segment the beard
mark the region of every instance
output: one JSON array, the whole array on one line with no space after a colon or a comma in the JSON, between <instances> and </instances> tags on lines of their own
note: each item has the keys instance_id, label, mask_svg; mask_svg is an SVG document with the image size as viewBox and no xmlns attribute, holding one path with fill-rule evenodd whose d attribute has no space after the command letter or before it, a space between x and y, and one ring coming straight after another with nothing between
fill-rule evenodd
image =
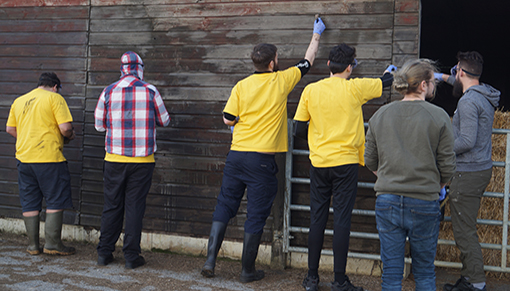
<instances>
[{"instance_id":1,"label":"beard","mask_svg":"<svg viewBox=\"0 0 510 291\"><path fill-rule=\"evenodd\" d=\"M463 94L463 87L461 82L457 79L456 79L453 86L452 95L457 98L460 98Z\"/></svg>"},{"instance_id":2,"label":"beard","mask_svg":"<svg viewBox=\"0 0 510 291\"><path fill-rule=\"evenodd\" d=\"M273 69L273 72L277 72L279 70L279 66L278 63L275 62Z\"/></svg>"},{"instance_id":3,"label":"beard","mask_svg":"<svg viewBox=\"0 0 510 291\"><path fill-rule=\"evenodd\" d=\"M425 100L431 102L429 101L433 101L436 95L436 88L434 85L434 89L429 94L425 96Z\"/></svg>"}]
</instances>

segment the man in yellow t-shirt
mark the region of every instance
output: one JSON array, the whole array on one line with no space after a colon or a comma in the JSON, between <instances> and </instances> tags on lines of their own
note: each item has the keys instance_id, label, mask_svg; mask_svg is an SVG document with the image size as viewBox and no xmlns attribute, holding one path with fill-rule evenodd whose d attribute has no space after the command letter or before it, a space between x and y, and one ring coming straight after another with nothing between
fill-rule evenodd
<instances>
[{"instance_id":1,"label":"man in yellow t-shirt","mask_svg":"<svg viewBox=\"0 0 510 291\"><path fill-rule=\"evenodd\" d=\"M331 290L363 290L362 288L353 286L345 274L351 222L351 215L356 196L358 177L358 165L364 165L363 154L365 140L362 107L367 101L381 96L383 88L391 86L393 78L389 71L396 67L390 65L381 78L362 78L348 79L357 64L355 48L342 44L330 50L328 62L330 77L311 84L305 87L299 102L295 117L296 123L295 135L306 138L307 134L311 164L310 173L310 196L311 218L308 246L309 251L308 258L309 271L302 285L307 290L318 290L319 279L318 270L321 251L323 244L325 227L328 219L331 196L333 196L334 220L334 236L333 240L335 280ZM307 121L309 124L307 133Z\"/></svg>"},{"instance_id":2,"label":"man in yellow t-shirt","mask_svg":"<svg viewBox=\"0 0 510 291\"><path fill-rule=\"evenodd\" d=\"M63 216L63 209L72 208L70 176L66 160L63 154L64 139L71 140L76 136L71 123L72 117L66 102L59 92L61 85L60 81L55 73L43 73L40 77L37 88L24 95L17 98L12 104L6 126L6 131L16 138L16 153L19 191L22 213L29 241L27 252L34 256L41 253L39 246L39 216L44 198L46 202L45 244L43 250L46 254L69 255L75 253L75 248L62 245L61 235Z\"/></svg>"},{"instance_id":3,"label":"man in yellow t-shirt","mask_svg":"<svg viewBox=\"0 0 510 291\"><path fill-rule=\"evenodd\" d=\"M230 219L236 216L241 200L247 188L247 217L244 227L245 232L242 259L242 269L240 280L244 283L259 280L264 277L264 272L255 268L255 262L264 226L277 191L277 180L275 175L278 171L274 156L275 152L284 152L288 151L287 138L287 96L312 65L317 52L321 34L326 27L319 17L314 23L314 32L304 59L294 66L282 71L278 71L278 61L277 48L270 44L260 44L254 47L251 57L256 69L255 73L237 83L233 88L223 112L225 125L234 126L232 145L225 164L221 189L214 212L208 246L207 259L201 272L204 277L213 277L216 258L222 243L227 225Z\"/></svg>"}]
</instances>

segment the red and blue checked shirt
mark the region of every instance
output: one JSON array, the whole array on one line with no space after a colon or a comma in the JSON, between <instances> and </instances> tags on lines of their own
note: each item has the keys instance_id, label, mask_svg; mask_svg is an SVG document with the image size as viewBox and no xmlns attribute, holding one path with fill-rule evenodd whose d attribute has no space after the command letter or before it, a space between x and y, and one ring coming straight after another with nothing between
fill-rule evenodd
<instances>
[{"instance_id":1,"label":"red and blue checked shirt","mask_svg":"<svg viewBox=\"0 0 510 291\"><path fill-rule=\"evenodd\" d=\"M156 87L141 80L138 76L143 74L143 64L126 64L123 62L121 69L123 75L120 80L112 84L104 89L100 96L94 113L96 130L102 132L106 131L105 148L108 153L131 157L145 157L154 153L157 149L156 142L156 125L161 126L167 126L170 121L169 115L165 107L161 96Z\"/></svg>"}]
</instances>

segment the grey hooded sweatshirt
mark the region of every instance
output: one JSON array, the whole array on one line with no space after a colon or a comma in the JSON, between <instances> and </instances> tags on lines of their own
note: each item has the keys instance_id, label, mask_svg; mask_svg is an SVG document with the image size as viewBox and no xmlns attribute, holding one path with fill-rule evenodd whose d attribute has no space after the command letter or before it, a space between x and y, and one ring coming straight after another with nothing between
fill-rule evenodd
<instances>
[{"instance_id":1,"label":"grey hooded sweatshirt","mask_svg":"<svg viewBox=\"0 0 510 291\"><path fill-rule=\"evenodd\" d=\"M499 104L500 92L489 85L483 83L467 89L459 101L452 120L454 137L454 151L456 155L457 167L457 171L462 172L464 171L469 172L486 170L492 168L492 161L491 157L492 149L492 142L491 140L495 109Z\"/></svg>"}]
</instances>

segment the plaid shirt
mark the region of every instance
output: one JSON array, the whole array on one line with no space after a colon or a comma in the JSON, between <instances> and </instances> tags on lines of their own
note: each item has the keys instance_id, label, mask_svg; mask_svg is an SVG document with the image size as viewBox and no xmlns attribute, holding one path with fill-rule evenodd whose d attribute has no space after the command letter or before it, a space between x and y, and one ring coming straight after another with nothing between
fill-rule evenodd
<instances>
[{"instance_id":1,"label":"plaid shirt","mask_svg":"<svg viewBox=\"0 0 510 291\"><path fill-rule=\"evenodd\" d=\"M131 157L146 157L156 152L156 126L167 126L170 121L169 115L165 107L161 96L156 87L143 81L143 64L136 53L131 53L137 56L139 63L126 63L124 55L122 59L123 65L121 66L122 76L120 80L105 88L100 96L94 113L96 130L102 132L106 131L105 149L108 153Z\"/></svg>"}]
</instances>

